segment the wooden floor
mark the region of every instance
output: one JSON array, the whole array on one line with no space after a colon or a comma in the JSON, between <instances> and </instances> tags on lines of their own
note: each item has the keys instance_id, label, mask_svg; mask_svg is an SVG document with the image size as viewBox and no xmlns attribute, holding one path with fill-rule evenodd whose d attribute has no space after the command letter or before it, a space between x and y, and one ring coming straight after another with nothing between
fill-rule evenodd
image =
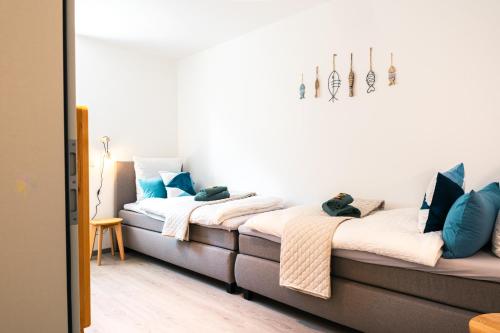
<instances>
[{"instance_id":1,"label":"wooden floor","mask_svg":"<svg viewBox=\"0 0 500 333\"><path fill-rule=\"evenodd\" d=\"M92 324L84 333L145 332L159 333L166 332L250 332L254 333L277 332L353 332L348 329L259 296L250 301L244 300L241 294L227 294L223 283L202 276L142 255L128 252L125 262L120 262L118 256L112 258L110 254L103 254L102 266L97 266L93 258L91 266Z\"/></svg>"}]
</instances>

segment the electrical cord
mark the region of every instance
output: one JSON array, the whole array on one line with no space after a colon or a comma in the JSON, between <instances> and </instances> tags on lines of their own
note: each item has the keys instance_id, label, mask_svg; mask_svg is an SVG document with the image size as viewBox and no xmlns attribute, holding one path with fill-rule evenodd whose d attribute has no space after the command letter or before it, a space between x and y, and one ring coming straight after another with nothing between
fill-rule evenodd
<instances>
[{"instance_id":1,"label":"electrical cord","mask_svg":"<svg viewBox=\"0 0 500 333\"><path fill-rule=\"evenodd\" d=\"M103 176L104 166L105 162L106 154L104 154L101 161L100 172L100 182L99 187L96 193L97 201L98 201L96 205L95 206L95 212L93 216L92 217L92 221L97 216L98 212L98 208L101 204L100 195L102 189L103 183ZM107 149L106 145L104 142L103 145L106 152Z\"/></svg>"}]
</instances>

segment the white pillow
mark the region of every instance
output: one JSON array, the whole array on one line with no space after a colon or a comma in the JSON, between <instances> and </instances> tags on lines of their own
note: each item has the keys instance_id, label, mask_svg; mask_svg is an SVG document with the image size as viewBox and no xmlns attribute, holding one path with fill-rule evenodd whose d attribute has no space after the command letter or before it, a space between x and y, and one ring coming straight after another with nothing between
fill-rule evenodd
<instances>
[{"instance_id":1,"label":"white pillow","mask_svg":"<svg viewBox=\"0 0 500 333\"><path fill-rule=\"evenodd\" d=\"M143 198L143 192L138 180L141 179L160 178L159 171L181 172L182 166L182 160L179 158L151 158L139 157L135 156L133 157L136 180L136 189L137 201L144 199Z\"/></svg>"},{"instance_id":2,"label":"white pillow","mask_svg":"<svg viewBox=\"0 0 500 333\"><path fill-rule=\"evenodd\" d=\"M181 189L174 187L166 187L167 194L167 198L171 198L185 196L192 196L192 195L186 192Z\"/></svg>"},{"instance_id":3,"label":"white pillow","mask_svg":"<svg viewBox=\"0 0 500 333\"><path fill-rule=\"evenodd\" d=\"M166 187L168 187L168 184L179 174L178 172L174 172L161 170L160 169L159 173L162 180Z\"/></svg>"},{"instance_id":4,"label":"white pillow","mask_svg":"<svg viewBox=\"0 0 500 333\"><path fill-rule=\"evenodd\" d=\"M495 227L493 232L492 241L492 250L495 255L499 257L500 257L500 211L497 216Z\"/></svg>"}]
</instances>

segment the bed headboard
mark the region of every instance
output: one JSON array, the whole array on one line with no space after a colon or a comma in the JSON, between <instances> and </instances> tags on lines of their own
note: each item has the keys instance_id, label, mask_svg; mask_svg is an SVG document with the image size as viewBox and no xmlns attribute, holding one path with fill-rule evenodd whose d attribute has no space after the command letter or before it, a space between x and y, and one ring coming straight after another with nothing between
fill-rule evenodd
<instances>
[{"instance_id":1,"label":"bed headboard","mask_svg":"<svg viewBox=\"0 0 500 333\"><path fill-rule=\"evenodd\" d=\"M124 204L133 202L137 201L136 192L134 161L117 161L115 170L115 192L114 209L116 216L118 216L118 212L122 209Z\"/></svg>"}]
</instances>

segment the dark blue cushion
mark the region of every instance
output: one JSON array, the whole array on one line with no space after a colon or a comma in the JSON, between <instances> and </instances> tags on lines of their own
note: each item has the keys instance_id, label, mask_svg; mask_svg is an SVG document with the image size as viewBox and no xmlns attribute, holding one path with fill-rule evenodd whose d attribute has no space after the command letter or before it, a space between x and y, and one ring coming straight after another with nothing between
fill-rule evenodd
<instances>
[{"instance_id":1,"label":"dark blue cushion","mask_svg":"<svg viewBox=\"0 0 500 333\"><path fill-rule=\"evenodd\" d=\"M500 193L497 182L496 186L491 184L478 192L471 191L470 193L462 195L452 206L447 216L443 231L444 250L443 257L451 259L456 258L465 258L473 255L488 243L491 238L492 233L498 212L498 206L500 203Z\"/></svg>"},{"instance_id":2,"label":"dark blue cushion","mask_svg":"<svg viewBox=\"0 0 500 333\"><path fill-rule=\"evenodd\" d=\"M143 197L146 198L165 198L167 197L167 193L163 182L161 178L155 178L153 179L139 179L139 183L143 191Z\"/></svg>"},{"instance_id":3,"label":"dark blue cushion","mask_svg":"<svg viewBox=\"0 0 500 333\"><path fill-rule=\"evenodd\" d=\"M464 176L465 172L463 162L445 172L437 174L428 185L418 216L418 230L422 232L430 232L442 230L444 224L449 210L453 204L460 196L464 194Z\"/></svg>"},{"instance_id":4,"label":"dark blue cushion","mask_svg":"<svg viewBox=\"0 0 500 333\"><path fill-rule=\"evenodd\" d=\"M189 172L181 172L174 176L169 182L164 184L164 186L178 188L191 195L195 195L196 193L193 187L193 183Z\"/></svg>"}]
</instances>

